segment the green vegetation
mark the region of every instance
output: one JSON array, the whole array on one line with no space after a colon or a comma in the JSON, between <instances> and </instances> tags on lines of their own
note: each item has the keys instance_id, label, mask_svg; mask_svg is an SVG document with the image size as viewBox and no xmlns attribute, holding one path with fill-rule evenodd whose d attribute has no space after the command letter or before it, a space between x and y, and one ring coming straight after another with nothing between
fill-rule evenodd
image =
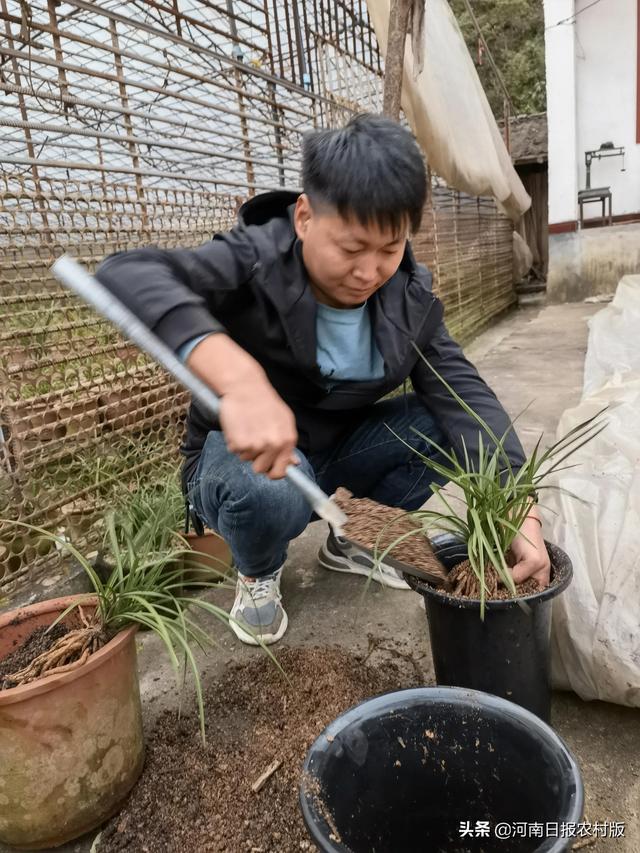
<instances>
[{"instance_id":1,"label":"green vegetation","mask_svg":"<svg viewBox=\"0 0 640 853\"><path fill-rule=\"evenodd\" d=\"M546 111L546 101L544 42L544 21L542 0L471 0L472 7L486 41L502 76L518 114L530 114ZM486 55L479 65L479 40L477 32L464 0L450 0L450 5L459 23L470 52L476 63L477 70L495 116L499 119L503 114L503 92Z\"/></svg>"}]
</instances>

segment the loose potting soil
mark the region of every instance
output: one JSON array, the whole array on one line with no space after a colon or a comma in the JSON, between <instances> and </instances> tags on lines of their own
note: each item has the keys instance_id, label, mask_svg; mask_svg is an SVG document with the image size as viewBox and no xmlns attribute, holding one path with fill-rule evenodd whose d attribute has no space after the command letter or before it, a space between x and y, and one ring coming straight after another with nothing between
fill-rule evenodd
<instances>
[{"instance_id":1,"label":"loose potting soil","mask_svg":"<svg viewBox=\"0 0 640 853\"><path fill-rule=\"evenodd\" d=\"M202 746L197 716L177 718L175 713L164 712L148 739L145 769L126 806L103 830L97 853L145 853L287 853L313 849L298 809L298 783L306 751L325 726L348 708L373 695L418 684L419 665L404 652L375 665L340 648L316 648L279 650L278 658L289 679L289 683L265 655L245 665L230 665L221 679L206 690L207 744ZM267 770L272 771L257 793L253 788Z\"/></svg>"},{"instance_id":2,"label":"loose potting soil","mask_svg":"<svg viewBox=\"0 0 640 853\"><path fill-rule=\"evenodd\" d=\"M492 566L487 566L485 570L485 583L488 589L486 600L503 600L530 595L540 592L542 588L535 579L529 578L515 586L516 593L514 597L510 590L502 584L498 574ZM452 582L453 588L451 594L461 598L480 599L480 583L468 559L452 568L449 576Z\"/></svg>"},{"instance_id":3,"label":"loose potting soil","mask_svg":"<svg viewBox=\"0 0 640 853\"><path fill-rule=\"evenodd\" d=\"M0 689L5 689L14 686L8 677L28 666L37 657L50 649L52 645L69 632L69 628L63 624L59 623L49 630L44 626L37 627L13 652L0 661Z\"/></svg>"},{"instance_id":4,"label":"loose potting soil","mask_svg":"<svg viewBox=\"0 0 640 853\"><path fill-rule=\"evenodd\" d=\"M421 525L401 509L389 507L367 498L354 498L347 489L341 487L336 490L334 501L349 516L345 528L345 534L353 542L380 553L393 543L399 536L421 530ZM435 555L428 539L425 535L411 536L396 544L390 552L390 556L446 580L447 571Z\"/></svg>"}]
</instances>

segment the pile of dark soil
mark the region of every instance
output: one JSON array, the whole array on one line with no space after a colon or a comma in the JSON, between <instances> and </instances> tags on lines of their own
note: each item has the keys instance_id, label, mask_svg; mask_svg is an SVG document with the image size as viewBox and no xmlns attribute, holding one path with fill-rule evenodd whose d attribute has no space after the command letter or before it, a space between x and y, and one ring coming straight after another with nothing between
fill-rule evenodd
<instances>
[{"instance_id":1,"label":"pile of dark soil","mask_svg":"<svg viewBox=\"0 0 640 853\"><path fill-rule=\"evenodd\" d=\"M177 719L174 713L164 712L148 740L145 770L124 809L103 830L98 852L161 853L286 853L313 849L298 809L298 784L304 757L310 745L329 722L359 701L390 690L414 686L419 682L410 655L405 654L374 664L338 648L286 649L277 656L289 679L288 683L266 655L244 665L231 665L220 680L206 690L207 746L202 745L197 717ZM252 789L268 769L273 771L257 792Z\"/></svg>"},{"instance_id":2,"label":"pile of dark soil","mask_svg":"<svg viewBox=\"0 0 640 853\"><path fill-rule=\"evenodd\" d=\"M50 649L53 644L63 637L69 632L69 627L59 623L48 630L46 626L38 627L10 654L0 661L0 690L14 686L9 676L28 666L37 657Z\"/></svg>"}]
</instances>

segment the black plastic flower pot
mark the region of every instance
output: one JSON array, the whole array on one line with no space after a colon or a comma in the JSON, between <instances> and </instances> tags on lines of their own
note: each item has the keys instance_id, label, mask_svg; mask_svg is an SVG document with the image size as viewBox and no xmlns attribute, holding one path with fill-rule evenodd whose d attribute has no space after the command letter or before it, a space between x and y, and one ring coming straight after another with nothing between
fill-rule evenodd
<instances>
[{"instance_id":1,"label":"black plastic flower pot","mask_svg":"<svg viewBox=\"0 0 640 853\"><path fill-rule=\"evenodd\" d=\"M583 806L583 785L578 765L563 741L546 723L518 705L485 693L459 688L436 687L405 690L380 696L358 705L331 723L314 743L306 756L300 787L300 806L308 830L318 849L327 853L492 853L559 853L568 849L571 839L563 837L562 826L581 821Z\"/></svg>"},{"instance_id":2,"label":"black plastic flower pot","mask_svg":"<svg viewBox=\"0 0 640 853\"><path fill-rule=\"evenodd\" d=\"M521 705L549 723L550 718L551 696L550 671L550 641L552 600L566 588L571 580L573 572L570 558L557 546L546 542L552 565L552 584L547 589L521 598L486 602L484 620L480 618L480 600L457 598L412 578L405 578L424 597L436 679L439 685L467 687L497 695ZM466 545L452 535L444 534L431 539L435 553L449 570L468 557Z\"/></svg>"}]
</instances>

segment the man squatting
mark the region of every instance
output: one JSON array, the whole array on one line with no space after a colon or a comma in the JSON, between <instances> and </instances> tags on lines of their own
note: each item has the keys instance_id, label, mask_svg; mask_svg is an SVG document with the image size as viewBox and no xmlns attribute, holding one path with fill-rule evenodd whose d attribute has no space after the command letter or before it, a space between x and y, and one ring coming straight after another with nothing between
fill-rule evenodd
<instances>
[{"instance_id":1,"label":"man squatting","mask_svg":"<svg viewBox=\"0 0 640 853\"><path fill-rule=\"evenodd\" d=\"M446 331L441 301L432 294L432 274L415 260L408 237L419 229L428 186L424 162L413 136L394 121L374 115L359 115L341 129L314 131L303 138L302 192L276 191L255 196L240 208L236 226L195 249L166 250L150 247L113 255L101 265L97 277L200 376L221 398L220 422L212 422L195 401L191 404L183 448L183 484L196 519L221 535L230 547L238 574L230 627L244 643L272 643L282 638L288 623L279 586L289 542L303 531L311 519L310 506L284 475L287 465L296 463L328 493L343 485L355 495L407 510L419 508L431 495L434 476L411 448L430 455L434 451L410 426L462 457L463 440L472 460L478 457L479 425L459 405L425 363L420 353L500 437L511 424L500 402ZM532 577L548 585L550 568L537 511L533 506L512 546L514 582ZM347 544L330 533L318 556L322 567L367 576L371 570ZM397 590L409 589L395 569L383 564L372 579ZM504 443L512 467L519 468L526 457L513 429ZM409 379L413 392L386 397ZM387 426L407 441L409 448L391 434Z\"/></svg>"}]
</instances>

